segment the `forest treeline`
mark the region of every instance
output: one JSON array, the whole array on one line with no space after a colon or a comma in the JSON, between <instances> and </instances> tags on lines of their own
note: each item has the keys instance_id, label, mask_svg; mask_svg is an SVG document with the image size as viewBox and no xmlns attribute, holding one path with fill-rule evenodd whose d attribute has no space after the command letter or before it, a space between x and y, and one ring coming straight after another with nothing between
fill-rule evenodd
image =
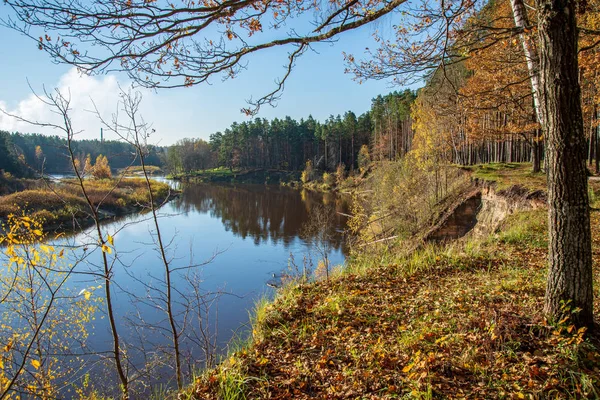
<instances>
[{"instance_id":1,"label":"forest treeline","mask_svg":"<svg viewBox=\"0 0 600 400\"><path fill-rule=\"evenodd\" d=\"M234 124L227 130L213 134L208 142L198 139L184 139L168 149L167 164L172 171L184 172L218 166L232 168L252 168L301 169L309 159L318 170L334 171L339 163L350 169L357 166L357 155L362 145L368 145L371 160L397 160L413 150L410 162L435 170L439 165L450 164L469 165L494 162L532 162L534 172L543 169L545 143L535 105L530 75L521 41L516 33L510 1L488 2L466 25L466 34L453 43L448 52L469 54L460 60L430 72L425 78L425 86L414 93L408 90L374 98L370 110L358 117L352 112L330 117L322 124L310 117L296 121L288 117L271 121L263 119ZM581 29L579 39L579 64L585 132L588 142L587 158L590 166L595 163L595 171L600 173L600 140L599 121L600 83L598 79L600 53L593 32L600 31L600 19L596 10L600 5L589 2L589 11L577 17ZM487 26L499 33L478 38L476 30L467 27ZM529 21L536 21L535 10L528 10Z\"/></svg>"},{"instance_id":2,"label":"forest treeline","mask_svg":"<svg viewBox=\"0 0 600 400\"><path fill-rule=\"evenodd\" d=\"M428 76L425 87L419 90L412 112L417 157L422 161L455 163L465 165L493 162L523 162L532 161L534 170L540 171L544 158L544 140L536 110L530 75L521 39L514 32L515 24L510 1L490 2L467 23L467 27L489 26L493 31L506 33L486 36L474 40L477 30L454 43L450 52L470 54L461 61L437 70ZM595 169L599 173L600 149L598 111L600 82L598 78L600 54L595 37L591 33L600 29L599 2L594 0L587 5L588 11L578 16L579 34L579 70L585 131L588 142L587 156L590 166L595 162ZM537 17L533 9L528 9L528 21L536 21ZM466 50L476 46L477 50L472 52ZM538 45L534 42L530 42L533 49Z\"/></svg>"},{"instance_id":3,"label":"forest treeline","mask_svg":"<svg viewBox=\"0 0 600 400\"><path fill-rule=\"evenodd\" d=\"M235 122L227 129L210 135L209 141L197 138L186 138L169 147L151 147L146 161L149 165L164 166L172 173L184 173L218 167L237 169L250 169L257 168L301 171L309 159L317 169L333 171L341 164L350 169L357 167L359 151L364 144L368 146L374 160L396 160L411 149L413 133L412 128L411 107L416 97L416 92L405 90L375 97L372 101L371 109L358 116L350 110L343 115L331 116L322 123L311 116L297 120L288 117L269 120L257 118L253 120L239 123ZM49 173L64 173L72 170L66 149L66 142L62 137L37 134L8 133L0 131L0 150L5 149L8 156L0 162L0 169L18 175L42 170ZM98 155L106 156L111 168L117 169L140 164L134 157L135 151L130 144L119 141L77 140L71 142L75 153L83 166L88 153L94 161Z\"/></svg>"},{"instance_id":4,"label":"forest treeline","mask_svg":"<svg viewBox=\"0 0 600 400\"><path fill-rule=\"evenodd\" d=\"M357 166L359 149L364 145L368 145L375 159L396 160L410 150L412 141L411 106L416 97L416 93L409 90L374 97L370 110L358 116L353 111L348 111L343 115L331 116L323 122L316 121L312 116L298 120L287 117L280 119L276 118L270 121L258 118L248 122L234 123L225 131L212 134L208 142L201 139L182 139L167 150L166 163L171 172L185 173L196 170L217 167L236 169L265 168L269 169L300 170L304 168L306 161L311 160L315 167L322 170L334 170L341 164L350 169Z\"/></svg>"},{"instance_id":5,"label":"forest treeline","mask_svg":"<svg viewBox=\"0 0 600 400\"><path fill-rule=\"evenodd\" d=\"M0 131L0 156L0 169L17 176L34 175L41 172L48 173L69 173L73 170L70 158L68 154L66 139L58 136L51 136L40 134L33 134L11 133ZM139 157L137 157L135 148L127 142L111 140L72 140L71 146L82 167L88 155L95 161L100 154L106 157L111 168L116 169L139 165ZM162 163L164 148L157 146L148 146L147 164L160 166Z\"/></svg>"}]
</instances>

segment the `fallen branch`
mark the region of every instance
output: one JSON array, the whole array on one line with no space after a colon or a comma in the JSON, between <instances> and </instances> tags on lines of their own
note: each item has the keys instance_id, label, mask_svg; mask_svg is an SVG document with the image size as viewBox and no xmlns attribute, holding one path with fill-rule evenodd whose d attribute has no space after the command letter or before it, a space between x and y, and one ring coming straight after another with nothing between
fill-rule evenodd
<instances>
[{"instance_id":1,"label":"fallen branch","mask_svg":"<svg viewBox=\"0 0 600 400\"><path fill-rule=\"evenodd\" d=\"M399 237L399 235L395 235L393 236L381 239L376 240L371 242L360 245L359 247L364 247L373 244L381 242L395 239Z\"/></svg>"}]
</instances>

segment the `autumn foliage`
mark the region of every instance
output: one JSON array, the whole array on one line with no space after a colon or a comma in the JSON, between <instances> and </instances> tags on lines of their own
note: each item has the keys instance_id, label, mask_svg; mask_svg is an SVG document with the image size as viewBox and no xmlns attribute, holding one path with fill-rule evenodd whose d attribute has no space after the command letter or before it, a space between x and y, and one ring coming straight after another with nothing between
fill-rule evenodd
<instances>
[{"instance_id":1,"label":"autumn foliage","mask_svg":"<svg viewBox=\"0 0 600 400\"><path fill-rule=\"evenodd\" d=\"M86 287L78 293L66 283L74 272L75 263L67 259L67 249L44 243L47 236L42 230L42 221L21 213L8 215L7 223L2 226L0 259L3 269L3 278L0 283L0 397L8 399L22 398L19 392L28 398L51 399L65 395L64 385L76 379L78 371L84 364L84 351L82 347L88 336L89 328L100 299L94 295L95 286Z\"/></svg>"},{"instance_id":2,"label":"autumn foliage","mask_svg":"<svg viewBox=\"0 0 600 400\"><path fill-rule=\"evenodd\" d=\"M460 38L474 48L463 61L436 70L429 75L425 88L421 89L412 111L416 138L413 147L422 156L431 153L428 157L461 164L500 162L541 161L544 140L534 107L530 77L520 38L516 35L488 34L477 40L470 41L468 33ZM590 33L596 31L600 23L599 3L589 2L585 13L580 15L579 24L582 28L579 43L580 51L579 55L585 130L589 140L588 153L590 164L600 153L598 134L598 76L600 55L595 36ZM466 24L465 32L471 26L488 26L495 32L508 32L515 27L510 1L504 0L488 4ZM525 35L535 40L538 28L533 26ZM536 11L529 9L529 21L536 21ZM455 46L467 51L458 40ZM472 35L481 35L477 30Z\"/></svg>"}]
</instances>

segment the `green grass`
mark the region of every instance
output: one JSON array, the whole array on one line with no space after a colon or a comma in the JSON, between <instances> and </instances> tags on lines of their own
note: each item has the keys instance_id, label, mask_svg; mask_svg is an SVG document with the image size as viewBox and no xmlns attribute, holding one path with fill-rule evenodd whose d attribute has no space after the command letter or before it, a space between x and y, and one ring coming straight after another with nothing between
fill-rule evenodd
<instances>
[{"instance_id":1,"label":"green grass","mask_svg":"<svg viewBox=\"0 0 600 400\"><path fill-rule=\"evenodd\" d=\"M245 170L235 169L231 170L227 168L220 167L218 168L195 171L184 173L175 173L168 176L174 179L192 179L196 181L212 183L231 183L278 184L293 181L299 178L300 173L296 171L292 171L265 169L251 169Z\"/></svg>"},{"instance_id":2,"label":"green grass","mask_svg":"<svg viewBox=\"0 0 600 400\"><path fill-rule=\"evenodd\" d=\"M536 173L532 173L532 167L530 163L491 163L465 167L463 168L471 171L473 177L481 180L495 183L497 190L505 190L515 186L521 186L531 191L546 190L546 177L544 172Z\"/></svg>"},{"instance_id":3,"label":"green grass","mask_svg":"<svg viewBox=\"0 0 600 400\"><path fill-rule=\"evenodd\" d=\"M548 245L546 230L546 224L547 212L544 208L538 210L524 211L508 216L504 222L505 228L497 235L500 242L517 245L526 243L528 247L541 248L545 249Z\"/></svg>"}]
</instances>

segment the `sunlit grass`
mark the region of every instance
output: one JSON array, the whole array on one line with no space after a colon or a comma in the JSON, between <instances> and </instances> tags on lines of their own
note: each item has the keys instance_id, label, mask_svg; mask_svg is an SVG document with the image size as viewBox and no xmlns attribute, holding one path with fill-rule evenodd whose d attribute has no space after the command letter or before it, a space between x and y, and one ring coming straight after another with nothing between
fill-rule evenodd
<instances>
[{"instance_id":1,"label":"sunlit grass","mask_svg":"<svg viewBox=\"0 0 600 400\"><path fill-rule=\"evenodd\" d=\"M89 209L78 182L74 179L66 179L56 183L52 183L32 189L28 189L0 197L0 218L5 218L10 214L14 214L21 210L25 210L33 217L43 219L46 225L51 225L72 220L74 218L85 218L89 216ZM123 179L124 180L110 179L95 180L91 179L86 179L84 184L88 195L92 203L98 206L101 213L109 212L116 215L144 208L149 205L149 196L145 180L141 178ZM151 186L157 206L166 199L170 192L168 184L151 180Z\"/></svg>"},{"instance_id":2,"label":"sunlit grass","mask_svg":"<svg viewBox=\"0 0 600 400\"><path fill-rule=\"evenodd\" d=\"M516 186L521 186L531 191L546 190L546 176L544 172L533 173L531 163L490 163L471 166L463 168L472 171L473 178L475 178L495 183L497 190L504 190Z\"/></svg>"}]
</instances>

